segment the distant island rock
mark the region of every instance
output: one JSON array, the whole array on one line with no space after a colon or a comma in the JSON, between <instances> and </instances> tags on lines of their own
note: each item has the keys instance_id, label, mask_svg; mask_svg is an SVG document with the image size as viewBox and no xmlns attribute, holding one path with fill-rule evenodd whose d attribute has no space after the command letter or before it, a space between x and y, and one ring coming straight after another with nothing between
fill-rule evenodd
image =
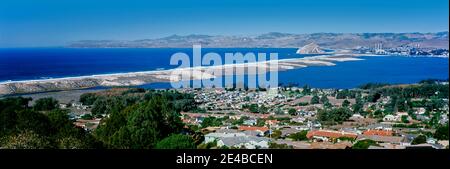
<instances>
[{"instance_id":1,"label":"distant island rock","mask_svg":"<svg viewBox=\"0 0 450 169\"><path fill-rule=\"evenodd\" d=\"M313 42L298 49L296 53L299 54L320 54L325 53L317 44Z\"/></svg>"}]
</instances>

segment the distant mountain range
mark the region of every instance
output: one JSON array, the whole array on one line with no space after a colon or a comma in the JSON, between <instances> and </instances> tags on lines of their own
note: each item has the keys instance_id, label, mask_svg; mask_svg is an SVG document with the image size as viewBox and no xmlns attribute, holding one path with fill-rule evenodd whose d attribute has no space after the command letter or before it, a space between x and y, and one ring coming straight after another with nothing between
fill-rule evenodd
<instances>
[{"instance_id":1,"label":"distant mountain range","mask_svg":"<svg viewBox=\"0 0 450 169\"><path fill-rule=\"evenodd\" d=\"M194 44L200 44L204 47L222 47L226 48L239 47L271 47L275 48L282 47L292 47L297 48L312 43L319 45L324 48L339 49L350 49L362 47L373 47L377 44L382 43L383 47L396 47L408 45L413 46L419 45L423 48L441 48L448 49L449 45L449 31L444 32L428 33L324 33L302 34L295 34L274 32L252 36L227 36L193 35L182 36L174 35L162 38L133 40L83 40L70 43L67 47L82 48L163 48L167 47L174 48L190 48Z\"/></svg>"}]
</instances>

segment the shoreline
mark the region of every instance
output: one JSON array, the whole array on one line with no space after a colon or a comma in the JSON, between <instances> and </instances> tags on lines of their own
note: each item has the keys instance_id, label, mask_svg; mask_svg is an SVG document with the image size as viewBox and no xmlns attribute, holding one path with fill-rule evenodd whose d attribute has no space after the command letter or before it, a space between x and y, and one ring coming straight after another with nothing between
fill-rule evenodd
<instances>
[{"instance_id":1,"label":"shoreline","mask_svg":"<svg viewBox=\"0 0 450 169\"><path fill-rule=\"evenodd\" d=\"M325 55L311 56L300 58L293 58L281 59L270 61L272 60L257 62L233 64L229 64L210 66L199 66L195 67L177 68L172 69L152 70L144 71L113 73L98 74L90 75L73 76L41 79L19 80L14 80L0 81L0 85L15 83L25 83L44 82L48 82L64 80L73 80L89 78L105 78L115 76L124 76L130 75L149 74L153 73L157 74L160 73L164 73L168 71L173 71L187 69L203 69L214 68L234 66L242 66L245 64L251 65L259 63L259 64L263 63L279 61L277 62L293 62L301 60L303 61L308 60L324 60L341 62L346 61L352 61L365 60L358 58L350 58L355 57L374 56L373 55L361 54L336 54L334 55ZM378 56L385 56L383 55L375 55ZM341 57L345 55L347 57Z\"/></svg>"},{"instance_id":2,"label":"shoreline","mask_svg":"<svg viewBox=\"0 0 450 169\"><path fill-rule=\"evenodd\" d=\"M272 71L284 71L294 69L298 69L313 66L332 66L337 65L333 62L338 62L359 61L364 59L358 57L373 56L382 56L384 55L362 54L342 54L312 56L300 58L292 58L245 63L208 66L204 66L156 70L121 73L113 73L81 76L57 78L28 80L8 81L0 82L0 96L5 95L22 94L42 92L85 89L100 87L136 86L160 82L178 82L188 80L198 80L214 78L226 75L248 75L266 73ZM272 64L277 65L277 69L273 69ZM179 78L183 75L190 78ZM258 71L251 72L251 69Z\"/></svg>"},{"instance_id":3,"label":"shoreline","mask_svg":"<svg viewBox=\"0 0 450 169\"><path fill-rule=\"evenodd\" d=\"M47 82L62 80L71 80L87 78L107 77L114 76L129 75L136 74L157 73L161 73L165 71L169 71L177 69L186 69L184 68L166 69L162 68L158 68L154 70L142 71L128 72L106 73L97 74L89 75L71 76L61 77L52 77L44 79L38 79L10 80L0 81L0 85L12 83L18 83L39 82ZM318 59L341 62L350 61L354 61L365 60L356 57L386 57L390 56L403 57L408 57L415 58L419 57L436 58L449 58L449 56L444 56L438 55L434 56L411 55L412 56L406 55L386 55L364 54L335 54L333 55L327 55L309 56L301 58L294 58L280 59L277 61L285 61L303 59L305 58ZM229 65L218 65L216 66L202 66L200 68L212 67L216 67L227 66ZM348 56L342 59L336 59L341 56ZM188 68L196 69L200 67L190 67ZM238 63L233 65L239 65ZM263 61L266 62L268 61ZM251 64L253 63L248 63Z\"/></svg>"}]
</instances>

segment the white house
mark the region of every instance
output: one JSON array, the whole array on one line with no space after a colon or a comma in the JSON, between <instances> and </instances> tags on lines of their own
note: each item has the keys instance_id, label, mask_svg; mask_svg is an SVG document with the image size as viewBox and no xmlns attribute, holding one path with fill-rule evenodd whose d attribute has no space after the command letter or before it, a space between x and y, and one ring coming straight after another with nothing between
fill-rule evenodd
<instances>
[{"instance_id":1,"label":"white house","mask_svg":"<svg viewBox=\"0 0 450 169\"><path fill-rule=\"evenodd\" d=\"M397 116L391 115L386 115L383 119L383 121L397 121L397 119L398 121Z\"/></svg>"},{"instance_id":2,"label":"white house","mask_svg":"<svg viewBox=\"0 0 450 169\"><path fill-rule=\"evenodd\" d=\"M364 116L363 116L359 114L354 114L348 119L353 120L364 119Z\"/></svg>"},{"instance_id":3,"label":"white house","mask_svg":"<svg viewBox=\"0 0 450 169\"><path fill-rule=\"evenodd\" d=\"M426 109L422 107L418 108L414 113L420 115L424 114L426 111Z\"/></svg>"}]
</instances>

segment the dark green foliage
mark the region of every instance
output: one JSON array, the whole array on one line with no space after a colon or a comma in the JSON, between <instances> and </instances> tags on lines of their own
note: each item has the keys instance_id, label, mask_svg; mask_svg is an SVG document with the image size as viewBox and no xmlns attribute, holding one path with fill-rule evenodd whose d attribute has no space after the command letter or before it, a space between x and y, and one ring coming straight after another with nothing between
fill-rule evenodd
<instances>
[{"instance_id":1,"label":"dark green foliage","mask_svg":"<svg viewBox=\"0 0 450 169\"><path fill-rule=\"evenodd\" d=\"M268 136L274 139L277 139L281 137L282 133L280 130L273 130L271 134L269 135Z\"/></svg>"},{"instance_id":2,"label":"dark green foliage","mask_svg":"<svg viewBox=\"0 0 450 169\"><path fill-rule=\"evenodd\" d=\"M434 132L434 137L439 140L449 140L449 123L445 124L447 125L442 125L437 128L435 134Z\"/></svg>"},{"instance_id":3,"label":"dark green foliage","mask_svg":"<svg viewBox=\"0 0 450 169\"><path fill-rule=\"evenodd\" d=\"M355 104L352 105L353 112L356 113L361 113L363 108L364 104L363 100L361 98L357 97L356 100Z\"/></svg>"},{"instance_id":4,"label":"dark green foliage","mask_svg":"<svg viewBox=\"0 0 450 169\"><path fill-rule=\"evenodd\" d=\"M56 106L52 111L39 112L35 109L43 110L48 108L42 108L43 106L39 108L27 107L29 99L20 98L9 98L0 100L1 121L7 121L7 123L2 125L2 129L0 135L0 147L11 148L89 148L101 146L87 133L83 129L75 127L69 119L67 115L67 111L59 109Z\"/></svg>"},{"instance_id":5,"label":"dark green foliage","mask_svg":"<svg viewBox=\"0 0 450 169\"><path fill-rule=\"evenodd\" d=\"M310 104L319 104L320 102L320 98L316 95L314 95L311 99Z\"/></svg>"},{"instance_id":6,"label":"dark green foliage","mask_svg":"<svg viewBox=\"0 0 450 169\"><path fill-rule=\"evenodd\" d=\"M243 110L244 109L248 109L250 112L255 113L260 113L262 114L267 113L268 109L263 105L253 104L247 105L249 104L246 104L242 105Z\"/></svg>"},{"instance_id":7,"label":"dark green foliage","mask_svg":"<svg viewBox=\"0 0 450 169\"><path fill-rule=\"evenodd\" d=\"M342 107L349 107L350 103L348 100L344 100L342 104Z\"/></svg>"},{"instance_id":8,"label":"dark green foliage","mask_svg":"<svg viewBox=\"0 0 450 169\"><path fill-rule=\"evenodd\" d=\"M297 113L296 109L292 108L291 107L288 111L289 114L293 116L294 115L296 115L296 111Z\"/></svg>"},{"instance_id":9,"label":"dark green foliage","mask_svg":"<svg viewBox=\"0 0 450 169\"><path fill-rule=\"evenodd\" d=\"M10 134L16 131L17 117L17 111L22 111L28 108L28 102L31 101L31 98L26 98L18 97L16 98L11 98L1 99L0 102L0 137Z\"/></svg>"},{"instance_id":10,"label":"dark green foliage","mask_svg":"<svg viewBox=\"0 0 450 169\"><path fill-rule=\"evenodd\" d=\"M58 101L52 98L42 98L37 100L36 100L33 107L34 107L35 110L40 111L45 111L52 110L58 107Z\"/></svg>"},{"instance_id":11,"label":"dark green foliage","mask_svg":"<svg viewBox=\"0 0 450 169\"><path fill-rule=\"evenodd\" d=\"M323 110L319 110L318 115L318 120L324 122L341 123L351 117L353 113L350 109L342 107L340 108L336 108L328 110L324 109Z\"/></svg>"},{"instance_id":12,"label":"dark green foliage","mask_svg":"<svg viewBox=\"0 0 450 169\"><path fill-rule=\"evenodd\" d=\"M303 86L303 88L302 93L306 95L309 95L311 92L311 88L307 85Z\"/></svg>"},{"instance_id":13,"label":"dark green foliage","mask_svg":"<svg viewBox=\"0 0 450 169\"><path fill-rule=\"evenodd\" d=\"M368 147L372 145L373 146L378 146L378 145L375 141L367 139L365 140L361 140L356 142L352 147L352 149L368 149Z\"/></svg>"},{"instance_id":14,"label":"dark green foliage","mask_svg":"<svg viewBox=\"0 0 450 169\"><path fill-rule=\"evenodd\" d=\"M115 148L149 149L154 147L157 142L173 133L179 133L183 125L179 116L180 115L169 103L166 98L160 95L153 95L149 100L127 108L124 110L119 112L115 112L107 119L102 123L96 131L96 134L108 147Z\"/></svg>"},{"instance_id":15,"label":"dark green foliage","mask_svg":"<svg viewBox=\"0 0 450 169\"><path fill-rule=\"evenodd\" d=\"M81 95L79 101L80 102L85 105L90 105L95 104L93 103L97 100L98 96L94 93L85 93Z\"/></svg>"},{"instance_id":16,"label":"dark green foliage","mask_svg":"<svg viewBox=\"0 0 450 169\"><path fill-rule=\"evenodd\" d=\"M295 141L300 141L307 140L306 134L307 136L308 131L305 130L300 132L294 133L289 135L288 137L294 140Z\"/></svg>"},{"instance_id":17,"label":"dark green foliage","mask_svg":"<svg viewBox=\"0 0 450 169\"><path fill-rule=\"evenodd\" d=\"M438 84L422 84L420 85L412 85L405 87L393 87L383 88L378 91L382 93L382 95L390 96L400 94L402 97L407 98L432 98L430 97L434 96L437 98L448 98L449 96L449 86L448 84L444 85Z\"/></svg>"},{"instance_id":18,"label":"dark green foliage","mask_svg":"<svg viewBox=\"0 0 450 169\"><path fill-rule=\"evenodd\" d=\"M338 91L337 91L336 95L336 99L344 99L355 98L358 93L358 91L351 90L345 89L344 90Z\"/></svg>"},{"instance_id":19,"label":"dark green foliage","mask_svg":"<svg viewBox=\"0 0 450 169\"><path fill-rule=\"evenodd\" d=\"M178 134L174 134L167 137L158 142L155 147L157 149L195 149L196 147L196 146L192 137L185 135Z\"/></svg>"},{"instance_id":20,"label":"dark green foliage","mask_svg":"<svg viewBox=\"0 0 450 169\"><path fill-rule=\"evenodd\" d=\"M300 102L299 101L298 106L306 106L310 104L307 102Z\"/></svg>"},{"instance_id":21,"label":"dark green foliage","mask_svg":"<svg viewBox=\"0 0 450 169\"><path fill-rule=\"evenodd\" d=\"M43 149L54 148L54 145L52 145L49 139L45 137L43 137L31 131L22 131L22 132L15 134L10 135L2 139L0 143L1 147L8 149Z\"/></svg>"},{"instance_id":22,"label":"dark green foliage","mask_svg":"<svg viewBox=\"0 0 450 169\"><path fill-rule=\"evenodd\" d=\"M51 129L50 122L47 116L42 113L36 112L32 110L28 109L24 110L22 110L17 112L17 119L16 128L22 131L25 130L30 130L37 134L42 135L47 135L51 134Z\"/></svg>"},{"instance_id":23,"label":"dark green foliage","mask_svg":"<svg viewBox=\"0 0 450 169\"><path fill-rule=\"evenodd\" d=\"M212 117L208 117L204 118L201 124L202 128L211 127L221 126L222 124L222 119L214 117L210 116Z\"/></svg>"},{"instance_id":24,"label":"dark green foliage","mask_svg":"<svg viewBox=\"0 0 450 169\"><path fill-rule=\"evenodd\" d=\"M402 116L401 117L401 121L404 123L409 123L408 116L404 116L406 115Z\"/></svg>"},{"instance_id":25,"label":"dark green foliage","mask_svg":"<svg viewBox=\"0 0 450 169\"><path fill-rule=\"evenodd\" d=\"M263 127L261 126L265 126L265 120L261 118L258 118L257 121L256 126Z\"/></svg>"},{"instance_id":26,"label":"dark green foliage","mask_svg":"<svg viewBox=\"0 0 450 169\"><path fill-rule=\"evenodd\" d=\"M411 143L412 145L423 144L421 143L426 143L427 138L426 137L425 135L420 135L415 138L414 139Z\"/></svg>"},{"instance_id":27,"label":"dark green foliage","mask_svg":"<svg viewBox=\"0 0 450 169\"><path fill-rule=\"evenodd\" d=\"M320 99L320 103L325 104L325 103L329 103L329 100L326 95L323 95Z\"/></svg>"},{"instance_id":28,"label":"dark green foliage","mask_svg":"<svg viewBox=\"0 0 450 169\"><path fill-rule=\"evenodd\" d=\"M168 102L175 110L176 111L189 111L197 108L197 103L196 103L193 95L191 94L180 93L177 91L168 90L170 91L163 91L165 92L159 91L155 91L146 93L144 97L145 100L148 100L155 96L161 96L165 98Z\"/></svg>"},{"instance_id":29,"label":"dark green foliage","mask_svg":"<svg viewBox=\"0 0 450 169\"><path fill-rule=\"evenodd\" d=\"M377 101L377 100L381 98L381 94L377 92L373 92L369 94L367 100L368 101L373 103Z\"/></svg>"}]
</instances>

